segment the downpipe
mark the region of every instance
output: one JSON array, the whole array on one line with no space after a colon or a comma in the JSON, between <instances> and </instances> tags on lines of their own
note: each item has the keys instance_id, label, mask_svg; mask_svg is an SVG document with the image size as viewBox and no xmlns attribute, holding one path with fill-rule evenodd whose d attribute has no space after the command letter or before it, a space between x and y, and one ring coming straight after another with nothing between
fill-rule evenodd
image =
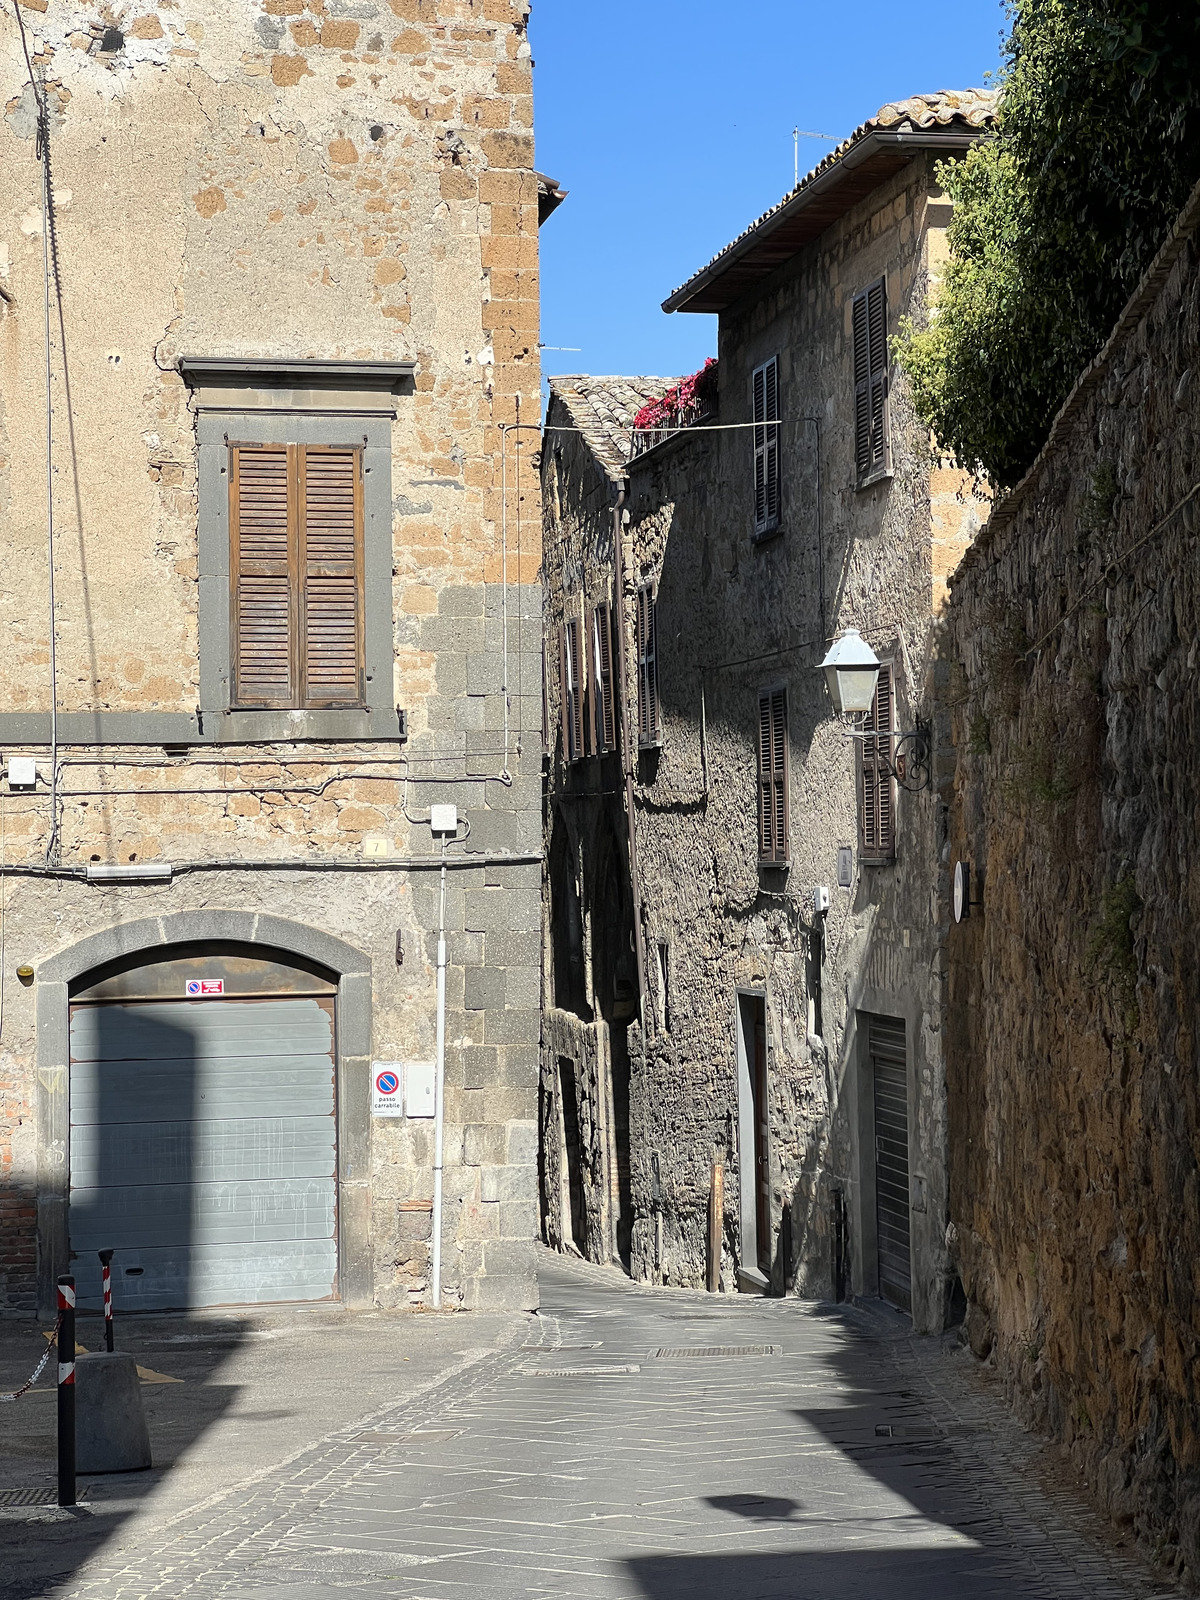
<instances>
[{"instance_id":1,"label":"downpipe","mask_svg":"<svg viewBox=\"0 0 1200 1600\"><path fill-rule=\"evenodd\" d=\"M441 871L439 925L437 953L436 1045L434 1153L433 1173L434 1181L432 1224L432 1305L435 1310L441 1307L444 1110L446 1000L446 974L447 952L445 933L446 882L446 839L443 835L441 849Z\"/></svg>"}]
</instances>

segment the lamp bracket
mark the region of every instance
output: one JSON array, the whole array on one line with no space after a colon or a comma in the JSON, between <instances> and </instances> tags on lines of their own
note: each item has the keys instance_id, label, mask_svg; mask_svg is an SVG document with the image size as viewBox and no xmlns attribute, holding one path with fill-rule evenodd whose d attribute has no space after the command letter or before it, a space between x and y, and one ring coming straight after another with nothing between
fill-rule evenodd
<instances>
[{"instance_id":1,"label":"lamp bracket","mask_svg":"<svg viewBox=\"0 0 1200 1600\"><path fill-rule=\"evenodd\" d=\"M877 745L877 753L889 775L907 792L920 792L931 787L930 738L928 725L918 722L916 729L883 734L852 725L843 725L843 736L851 740L875 740ZM892 746L892 754L883 748L886 743Z\"/></svg>"}]
</instances>

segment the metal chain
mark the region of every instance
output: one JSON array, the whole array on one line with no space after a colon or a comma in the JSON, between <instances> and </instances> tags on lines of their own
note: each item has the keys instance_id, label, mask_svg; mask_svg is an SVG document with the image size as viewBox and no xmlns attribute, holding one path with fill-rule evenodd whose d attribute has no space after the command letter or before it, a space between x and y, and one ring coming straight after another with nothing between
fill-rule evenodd
<instances>
[{"instance_id":1,"label":"metal chain","mask_svg":"<svg viewBox=\"0 0 1200 1600\"><path fill-rule=\"evenodd\" d=\"M27 1382L12 1393L0 1393L0 1403L13 1402L30 1390L44 1370L54 1349L57 1336L61 1327L62 1318L61 1312L56 1321L53 1333L49 1336L45 1352Z\"/></svg>"}]
</instances>

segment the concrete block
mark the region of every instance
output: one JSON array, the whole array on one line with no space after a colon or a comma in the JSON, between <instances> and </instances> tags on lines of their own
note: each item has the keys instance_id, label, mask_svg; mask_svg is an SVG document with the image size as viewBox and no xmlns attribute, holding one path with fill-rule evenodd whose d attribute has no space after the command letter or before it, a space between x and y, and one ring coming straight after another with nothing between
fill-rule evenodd
<instances>
[{"instance_id":1,"label":"concrete block","mask_svg":"<svg viewBox=\"0 0 1200 1600\"><path fill-rule=\"evenodd\" d=\"M498 1235L504 1239L528 1240L535 1237L538 1229L538 1210L536 1199L530 1198L499 1203Z\"/></svg>"},{"instance_id":2,"label":"concrete block","mask_svg":"<svg viewBox=\"0 0 1200 1600\"><path fill-rule=\"evenodd\" d=\"M467 1126L463 1130L463 1159L465 1164L473 1166L495 1165L503 1162L505 1154L505 1131L503 1127L485 1123Z\"/></svg>"},{"instance_id":3,"label":"concrete block","mask_svg":"<svg viewBox=\"0 0 1200 1600\"><path fill-rule=\"evenodd\" d=\"M506 993L506 975L504 969L484 967L470 967L465 970L464 1005L469 1010L487 1010L504 1005Z\"/></svg>"},{"instance_id":4,"label":"concrete block","mask_svg":"<svg viewBox=\"0 0 1200 1600\"><path fill-rule=\"evenodd\" d=\"M540 1050L534 1045L508 1045L498 1052L499 1058L491 1081L496 1084L525 1089L536 1089L540 1074Z\"/></svg>"},{"instance_id":5,"label":"concrete block","mask_svg":"<svg viewBox=\"0 0 1200 1600\"><path fill-rule=\"evenodd\" d=\"M481 652L484 647L484 623L478 620L439 615L423 618L421 633L421 649L439 654L450 652L462 655Z\"/></svg>"},{"instance_id":6,"label":"concrete block","mask_svg":"<svg viewBox=\"0 0 1200 1600\"><path fill-rule=\"evenodd\" d=\"M495 656L485 653L468 655L466 666L468 692L475 694L499 696L502 687L503 667L502 656Z\"/></svg>"},{"instance_id":7,"label":"concrete block","mask_svg":"<svg viewBox=\"0 0 1200 1600\"><path fill-rule=\"evenodd\" d=\"M454 704L455 726L464 730L478 730L485 728L485 700L480 694L460 693ZM474 833L471 841L474 843ZM441 685L439 678L439 690Z\"/></svg>"},{"instance_id":8,"label":"concrete block","mask_svg":"<svg viewBox=\"0 0 1200 1600\"><path fill-rule=\"evenodd\" d=\"M490 935L485 940L486 961L501 967L535 967L540 969L542 956L540 932L504 930Z\"/></svg>"},{"instance_id":9,"label":"concrete block","mask_svg":"<svg viewBox=\"0 0 1200 1600\"><path fill-rule=\"evenodd\" d=\"M471 1286L471 1309L483 1311L533 1311L539 1307L539 1293L536 1272L532 1267L529 1272L518 1276L488 1273L477 1278Z\"/></svg>"},{"instance_id":10,"label":"concrete block","mask_svg":"<svg viewBox=\"0 0 1200 1600\"><path fill-rule=\"evenodd\" d=\"M495 1047L477 1045L463 1049L463 1083L465 1088L482 1090L495 1084L498 1080L498 1052Z\"/></svg>"},{"instance_id":11,"label":"concrete block","mask_svg":"<svg viewBox=\"0 0 1200 1600\"><path fill-rule=\"evenodd\" d=\"M77 1469L82 1475L143 1470L151 1466L151 1453L136 1364L132 1356L123 1352L78 1355L76 1362L76 1441Z\"/></svg>"},{"instance_id":12,"label":"concrete block","mask_svg":"<svg viewBox=\"0 0 1200 1600\"><path fill-rule=\"evenodd\" d=\"M489 1010L486 1015L485 1028L485 1041L490 1044L536 1045L540 1036L540 1013L535 1009L523 1010Z\"/></svg>"},{"instance_id":13,"label":"concrete block","mask_svg":"<svg viewBox=\"0 0 1200 1600\"><path fill-rule=\"evenodd\" d=\"M438 614L442 616L471 618L484 616L485 589L483 585L448 585L440 591L438 599Z\"/></svg>"},{"instance_id":14,"label":"concrete block","mask_svg":"<svg viewBox=\"0 0 1200 1600\"><path fill-rule=\"evenodd\" d=\"M436 665L436 686L438 695L458 697L465 695L468 681L467 664L468 658L460 653L444 652L438 658Z\"/></svg>"},{"instance_id":15,"label":"concrete block","mask_svg":"<svg viewBox=\"0 0 1200 1600\"><path fill-rule=\"evenodd\" d=\"M504 1004L511 1008L536 1008L540 1006L541 996L541 971L536 967L523 967L525 968L504 969Z\"/></svg>"},{"instance_id":16,"label":"concrete block","mask_svg":"<svg viewBox=\"0 0 1200 1600\"><path fill-rule=\"evenodd\" d=\"M537 1127L535 1122L512 1123L506 1130L506 1141L505 1156L509 1166L536 1166L538 1151Z\"/></svg>"}]
</instances>

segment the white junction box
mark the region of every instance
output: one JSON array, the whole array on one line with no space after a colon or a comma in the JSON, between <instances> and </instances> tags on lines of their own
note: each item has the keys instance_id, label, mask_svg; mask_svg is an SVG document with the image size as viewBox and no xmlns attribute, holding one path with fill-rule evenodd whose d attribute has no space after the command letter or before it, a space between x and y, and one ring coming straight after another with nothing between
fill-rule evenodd
<instances>
[{"instance_id":1,"label":"white junction box","mask_svg":"<svg viewBox=\"0 0 1200 1600\"><path fill-rule=\"evenodd\" d=\"M411 1062L405 1063L405 1095L406 1115L411 1118L433 1118L435 1114L435 1096L436 1062Z\"/></svg>"},{"instance_id":2,"label":"white junction box","mask_svg":"<svg viewBox=\"0 0 1200 1600\"><path fill-rule=\"evenodd\" d=\"M34 757L10 757L7 762L7 781L10 789L33 789L36 784L36 762Z\"/></svg>"},{"instance_id":3,"label":"white junction box","mask_svg":"<svg viewBox=\"0 0 1200 1600\"><path fill-rule=\"evenodd\" d=\"M435 804L431 806L430 824L433 834L453 835L457 833L458 823L456 804Z\"/></svg>"},{"instance_id":4,"label":"white junction box","mask_svg":"<svg viewBox=\"0 0 1200 1600\"><path fill-rule=\"evenodd\" d=\"M814 914L819 915L830 910L830 892L828 886L816 886L813 891L813 908Z\"/></svg>"}]
</instances>

